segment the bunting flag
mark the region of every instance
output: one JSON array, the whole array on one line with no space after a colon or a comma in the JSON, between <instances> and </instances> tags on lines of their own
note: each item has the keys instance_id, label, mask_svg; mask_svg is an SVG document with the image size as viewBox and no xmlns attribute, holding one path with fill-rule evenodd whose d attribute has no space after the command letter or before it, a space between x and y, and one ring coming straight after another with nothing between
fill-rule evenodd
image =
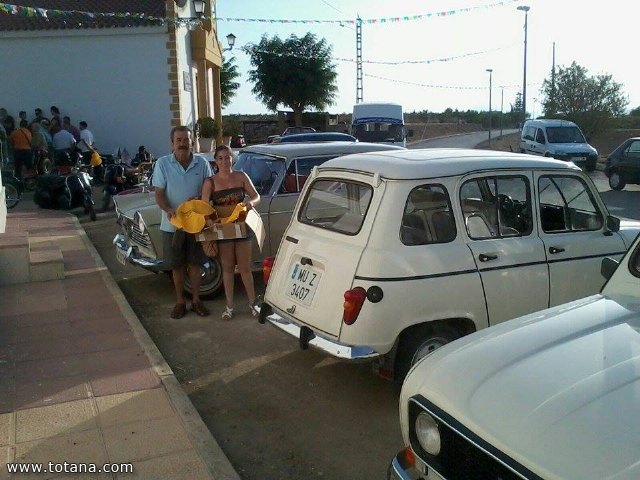
<instances>
[{"instance_id":1,"label":"bunting flag","mask_svg":"<svg viewBox=\"0 0 640 480\"><path fill-rule=\"evenodd\" d=\"M82 15L92 19L99 17L132 18L158 22L160 24L167 24L171 23L177 26L185 26L192 27L199 24L204 20L232 22L249 22L275 24L335 24L339 25L360 23L365 24L382 24L426 20L436 18L450 17L454 15L468 13L474 11L506 6L521 1L519 0L503 0L498 2L484 5L423 14L403 16L362 19L323 20L315 19L276 19L212 17L204 16L197 18L169 18L149 16L143 13L121 12L114 13L102 12L90 12L75 10L69 10L49 9L37 7L30 7L6 3L0 3L0 14L33 17L41 17L47 19L55 16Z\"/></svg>"},{"instance_id":2,"label":"bunting flag","mask_svg":"<svg viewBox=\"0 0 640 480\"><path fill-rule=\"evenodd\" d=\"M462 54L461 55L441 58L421 60L408 60L386 61L363 60L360 62L364 64L381 65L392 65L415 64L428 64L454 61L460 59L483 54L496 51L512 48L521 45L518 43L513 43L508 45L480 51ZM258 53L269 54L279 57L292 57L296 58L307 59L307 56L296 55L279 52L271 52L248 47L249 51ZM349 58L334 57L333 60L337 61L353 63L358 63L357 59Z\"/></svg>"},{"instance_id":3,"label":"bunting flag","mask_svg":"<svg viewBox=\"0 0 640 480\"><path fill-rule=\"evenodd\" d=\"M396 79L389 78L365 73L364 76L381 80L389 81L395 83L431 88L459 90L487 90L489 86L464 86L442 85L427 84ZM521 88L523 84L519 84L515 85L503 85L495 86L492 88ZM533 86L533 87L541 85L540 83L531 83L526 86Z\"/></svg>"}]
</instances>

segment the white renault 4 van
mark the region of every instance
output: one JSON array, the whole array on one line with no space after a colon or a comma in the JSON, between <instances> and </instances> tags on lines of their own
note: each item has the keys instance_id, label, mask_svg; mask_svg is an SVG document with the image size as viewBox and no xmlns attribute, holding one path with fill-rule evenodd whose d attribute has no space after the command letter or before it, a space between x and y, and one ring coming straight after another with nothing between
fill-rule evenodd
<instances>
[{"instance_id":1,"label":"white renault 4 van","mask_svg":"<svg viewBox=\"0 0 640 480\"><path fill-rule=\"evenodd\" d=\"M476 150L426 149L353 154L328 161L311 172L275 257L266 258L263 271L267 285L264 304L260 308L260 322L269 322L297 338L302 348L315 347L335 357L352 360L374 358L378 373L401 380L417 360L454 339L483 328L528 313L599 292L605 280L600 275L601 260L608 255L620 259L640 229L640 224L624 224L610 215L589 178L573 163L515 153Z\"/></svg>"},{"instance_id":2,"label":"white renault 4 van","mask_svg":"<svg viewBox=\"0 0 640 480\"><path fill-rule=\"evenodd\" d=\"M575 123L565 120L549 119L526 120L521 133L520 148L522 153L547 156L566 161L571 161L577 165L591 171L595 170L598 157L597 149L588 144L579 127Z\"/></svg>"}]
</instances>

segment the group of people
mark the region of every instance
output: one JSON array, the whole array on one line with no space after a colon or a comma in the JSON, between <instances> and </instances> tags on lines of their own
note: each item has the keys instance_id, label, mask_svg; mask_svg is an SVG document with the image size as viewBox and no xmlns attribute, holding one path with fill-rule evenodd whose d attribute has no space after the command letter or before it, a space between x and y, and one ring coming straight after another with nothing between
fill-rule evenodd
<instances>
[{"instance_id":1,"label":"group of people","mask_svg":"<svg viewBox=\"0 0 640 480\"><path fill-rule=\"evenodd\" d=\"M195 235L176 230L170 221L179 205L185 201L196 198L209 202L214 206L243 203L249 211L259 203L260 197L249 177L244 172L232 171L232 149L224 144L215 149L213 171L207 159L193 154L191 131L186 125L171 129L170 137L173 153L156 160L153 177L156 202L163 211L161 223L165 259L171 266L176 296L176 303L171 312L171 318L182 318L187 311L183 290L187 266L192 288L192 303L190 309L200 316L209 316L210 312L201 301L199 296L200 280L200 266L205 258L201 244L196 241ZM254 305L256 298L251 267L251 247L252 237L217 241L223 273L226 306L221 316L224 321L234 317L234 274L237 266L249 300L251 312L255 315Z\"/></svg>"},{"instance_id":2,"label":"group of people","mask_svg":"<svg viewBox=\"0 0 640 480\"><path fill-rule=\"evenodd\" d=\"M72 124L69 116L61 117L59 108L55 106L50 106L50 118L44 116L41 108L34 108L34 117L28 121L26 111L19 111L17 120L4 108L0 108L0 140L6 139L8 148L13 154L15 177L22 179L23 167L30 169L37 165L38 159L45 155L53 154L55 162L62 162L70 154L76 151L80 152L85 163L89 163L94 149L94 137L86 121L81 121L78 127Z\"/></svg>"}]
</instances>

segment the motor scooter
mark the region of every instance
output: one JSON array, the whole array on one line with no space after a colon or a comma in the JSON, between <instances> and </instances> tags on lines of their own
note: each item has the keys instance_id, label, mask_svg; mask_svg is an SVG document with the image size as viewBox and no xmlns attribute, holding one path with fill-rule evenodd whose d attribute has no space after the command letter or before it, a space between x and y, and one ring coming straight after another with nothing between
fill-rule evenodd
<instances>
[{"instance_id":1,"label":"motor scooter","mask_svg":"<svg viewBox=\"0 0 640 480\"><path fill-rule=\"evenodd\" d=\"M103 193L102 202L102 210L106 212L111 205L112 197L125 191L133 189L143 182L145 176L140 174L139 168L133 169L119 163L108 165L105 168Z\"/></svg>"},{"instance_id":2,"label":"motor scooter","mask_svg":"<svg viewBox=\"0 0 640 480\"><path fill-rule=\"evenodd\" d=\"M24 189L23 182L15 176L13 172L5 169L1 170L2 184L5 189L5 198L7 209L13 209L19 202Z\"/></svg>"},{"instance_id":3,"label":"motor scooter","mask_svg":"<svg viewBox=\"0 0 640 480\"><path fill-rule=\"evenodd\" d=\"M96 221L95 205L92 196L91 178L88 173L73 169L69 175L43 175L38 178L38 184L34 196L34 200L41 208L54 209L61 209L68 210L82 206L84 208L84 212L90 215L91 220Z\"/></svg>"}]
</instances>

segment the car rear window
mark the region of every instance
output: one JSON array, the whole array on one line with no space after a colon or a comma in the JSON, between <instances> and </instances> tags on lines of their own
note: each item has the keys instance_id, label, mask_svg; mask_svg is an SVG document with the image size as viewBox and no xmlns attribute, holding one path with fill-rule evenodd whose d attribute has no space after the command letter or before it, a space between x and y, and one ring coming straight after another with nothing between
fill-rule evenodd
<instances>
[{"instance_id":1,"label":"car rear window","mask_svg":"<svg viewBox=\"0 0 640 480\"><path fill-rule=\"evenodd\" d=\"M355 235L360 231L372 199L373 190L370 185L342 180L322 179L314 182L310 187L299 211L298 220L302 223L329 230L350 235Z\"/></svg>"}]
</instances>

